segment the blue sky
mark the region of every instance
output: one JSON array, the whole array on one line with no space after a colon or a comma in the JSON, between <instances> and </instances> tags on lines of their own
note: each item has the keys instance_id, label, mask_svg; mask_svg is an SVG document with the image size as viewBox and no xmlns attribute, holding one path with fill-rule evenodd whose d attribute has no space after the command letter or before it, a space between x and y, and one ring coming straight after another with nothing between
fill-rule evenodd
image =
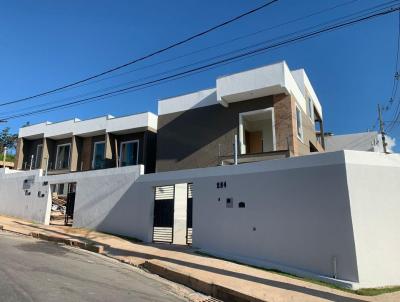
<instances>
[{"instance_id":1,"label":"blue sky","mask_svg":"<svg viewBox=\"0 0 400 302\"><path fill-rule=\"evenodd\" d=\"M166 46L264 3L265 1L226 0L170 1L82 1L21 0L3 2L0 11L0 103L35 94L97 73ZM322 104L324 112L325 130L338 134L365 131L373 125L377 115L376 108L378 102L385 103L390 98L394 76L399 14L395 13L370 21L361 23L350 28L324 34L318 37L270 51L264 54L175 81L97 102L43 114L15 119L0 127L9 126L15 131L26 122L58 121L78 117L82 119L108 114L123 115L146 111L157 112L157 100L163 98L214 86L217 76L285 60L291 69L304 68L307 73ZM59 104L60 100L71 100L75 97L122 83L136 80L289 33L389 1L369 0L334 0L330 1L312 0L280 0L278 3L213 33L151 59L129 67L125 71L143 68L125 75L13 106L0 107L0 116L4 117L27 108L40 109L43 104ZM148 65L178 56L304 16L338 4L345 4L337 9L257 35L166 63L148 67ZM391 119L392 112L385 112L385 119ZM399 126L392 135L400 136Z\"/></svg>"}]
</instances>

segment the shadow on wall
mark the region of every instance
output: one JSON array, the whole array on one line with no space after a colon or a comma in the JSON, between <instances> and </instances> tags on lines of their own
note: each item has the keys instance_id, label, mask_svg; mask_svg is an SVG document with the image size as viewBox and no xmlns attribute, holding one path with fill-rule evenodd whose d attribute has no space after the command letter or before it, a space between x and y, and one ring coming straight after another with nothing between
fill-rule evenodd
<instances>
[{"instance_id":1,"label":"shadow on wall","mask_svg":"<svg viewBox=\"0 0 400 302\"><path fill-rule=\"evenodd\" d=\"M154 194L149 187L147 193L140 184L128 180L123 183L123 181L118 181L119 185L114 187L110 194L107 186L93 190L90 195L83 196L79 196L76 205L74 219L74 226L88 228L109 233L132 237L145 241L152 241L153 212L153 203L147 202L153 198L138 198L138 196L151 196ZM81 187L85 183L79 183Z\"/></svg>"}]
</instances>

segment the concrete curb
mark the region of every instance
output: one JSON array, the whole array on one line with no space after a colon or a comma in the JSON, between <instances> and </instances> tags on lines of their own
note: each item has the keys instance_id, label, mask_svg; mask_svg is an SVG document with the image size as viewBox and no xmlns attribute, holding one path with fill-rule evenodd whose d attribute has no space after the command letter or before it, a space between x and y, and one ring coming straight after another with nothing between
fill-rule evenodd
<instances>
[{"instance_id":1,"label":"concrete curb","mask_svg":"<svg viewBox=\"0 0 400 302\"><path fill-rule=\"evenodd\" d=\"M191 276L166 267L150 261L145 261L142 267L150 272L170 281L178 283L190 288L196 291L223 301L236 302L265 302L268 300L262 300L225 287L217 284L211 283L195 278Z\"/></svg>"},{"instance_id":2,"label":"concrete curb","mask_svg":"<svg viewBox=\"0 0 400 302\"><path fill-rule=\"evenodd\" d=\"M40 233L32 232L31 235L32 237L44 240L53 242L62 243L66 245L76 247L93 252L101 254L103 254L104 250L104 246L100 245L87 243L76 239L66 238Z\"/></svg>"},{"instance_id":3,"label":"concrete curb","mask_svg":"<svg viewBox=\"0 0 400 302\"><path fill-rule=\"evenodd\" d=\"M87 243L76 239L60 237L38 232L21 232L11 228L4 228L4 226L0 225L0 231L5 231L15 233L20 235L31 236L31 237L51 242L62 243L66 245L75 247L101 254L103 254L104 250L104 246L100 245Z\"/></svg>"}]
</instances>

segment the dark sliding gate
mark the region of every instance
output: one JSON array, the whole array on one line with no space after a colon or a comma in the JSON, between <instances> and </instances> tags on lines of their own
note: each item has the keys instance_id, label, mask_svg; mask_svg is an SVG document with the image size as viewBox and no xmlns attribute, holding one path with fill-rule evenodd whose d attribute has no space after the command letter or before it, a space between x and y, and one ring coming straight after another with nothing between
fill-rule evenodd
<instances>
[{"instance_id":1,"label":"dark sliding gate","mask_svg":"<svg viewBox=\"0 0 400 302\"><path fill-rule=\"evenodd\" d=\"M153 242L158 242L173 243L173 235L174 213L174 185L169 186L163 186L155 188L154 212L153 235Z\"/></svg>"},{"instance_id":2,"label":"dark sliding gate","mask_svg":"<svg viewBox=\"0 0 400 302\"><path fill-rule=\"evenodd\" d=\"M189 246L190 245L192 244L192 232L193 212L193 193L192 195L193 189L193 184L191 183L188 184L187 193L187 227L186 242Z\"/></svg>"}]
</instances>

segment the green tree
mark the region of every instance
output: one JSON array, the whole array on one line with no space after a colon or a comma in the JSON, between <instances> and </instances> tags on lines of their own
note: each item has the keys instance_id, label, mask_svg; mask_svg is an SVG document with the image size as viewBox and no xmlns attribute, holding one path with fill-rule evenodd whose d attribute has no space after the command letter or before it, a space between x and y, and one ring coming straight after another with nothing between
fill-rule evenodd
<instances>
[{"instance_id":1,"label":"green tree","mask_svg":"<svg viewBox=\"0 0 400 302\"><path fill-rule=\"evenodd\" d=\"M7 147L8 150L15 150L17 142L18 136L17 134L12 134L10 133L10 129L9 127L5 127L0 133L0 154L2 154L5 147Z\"/></svg>"}]
</instances>

